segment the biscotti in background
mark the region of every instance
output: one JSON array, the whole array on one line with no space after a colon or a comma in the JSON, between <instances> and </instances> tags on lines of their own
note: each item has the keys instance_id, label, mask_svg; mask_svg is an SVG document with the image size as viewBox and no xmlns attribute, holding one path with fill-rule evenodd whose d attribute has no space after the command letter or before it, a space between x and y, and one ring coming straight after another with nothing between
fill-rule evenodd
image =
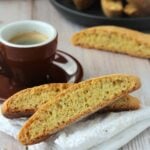
<instances>
[{"instance_id":1,"label":"biscotti in background","mask_svg":"<svg viewBox=\"0 0 150 150\"><path fill-rule=\"evenodd\" d=\"M95 15L95 14L99 16L99 15L105 18L105 16L111 18L118 17L116 18L126 19L130 19L130 17L134 17L135 16L137 17L146 16L148 17L150 13L149 6L150 8L150 1L148 0L143 0L145 1L139 0L62 0L62 4L63 3L67 6L74 10L80 13L80 12L84 14L88 13L92 14L91 13Z\"/></svg>"},{"instance_id":2,"label":"biscotti in background","mask_svg":"<svg viewBox=\"0 0 150 150\"><path fill-rule=\"evenodd\" d=\"M73 45L78 46L85 48L101 50L126 54L137 57L144 58L150 58L150 35L148 34L144 34L144 33L129 29L121 27L113 26L96 26L98 27L93 27L85 29L73 35L72 40Z\"/></svg>"},{"instance_id":3,"label":"biscotti in background","mask_svg":"<svg viewBox=\"0 0 150 150\"><path fill-rule=\"evenodd\" d=\"M104 14L108 17L117 17L122 15L123 11L123 2L120 0L100 0L101 2L101 6Z\"/></svg>"},{"instance_id":4,"label":"biscotti in background","mask_svg":"<svg viewBox=\"0 0 150 150\"><path fill-rule=\"evenodd\" d=\"M19 134L19 139L22 144L27 145L34 144L44 140L58 131L75 122L97 111L102 109L116 101L120 98L137 89L140 87L140 79L135 76L128 75L122 74L115 74L113 75L109 75L91 79L73 85L56 96L54 102L48 102L40 107L36 112L25 124L22 128Z\"/></svg>"},{"instance_id":5,"label":"biscotti in background","mask_svg":"<svg viewBox=\"0 0 150 150\"><path fill-rule=\"evenodd\" d=\"M128 0L128 2L134 4L139 10L143 15L144 13L144 16L148 16L149 18L150 14L150 0Z\"/></svg>"},{"instance_id":6,"label":"biscotti in background","mask_svg":"<svg viewBox=\"0 0 150 150\"><path fill-rule=\"evenodd\" d=\"M92 6L92 4L96 1L94 0L72 0L74 4L77 9L82 10L86 9Z\"/></svg>"},{"instance_id":7,"label":"biscotti in background","mask_svg":"<svg viewBox=\"0 0 150 150\"><path fill-rule=\"evenodd\" d=\"M128 3L124 8L124 13L128 15L129 16L142 16L142 12L140 11L139 10L134 4L130 3Z\"/></svg>"}]
</instances>

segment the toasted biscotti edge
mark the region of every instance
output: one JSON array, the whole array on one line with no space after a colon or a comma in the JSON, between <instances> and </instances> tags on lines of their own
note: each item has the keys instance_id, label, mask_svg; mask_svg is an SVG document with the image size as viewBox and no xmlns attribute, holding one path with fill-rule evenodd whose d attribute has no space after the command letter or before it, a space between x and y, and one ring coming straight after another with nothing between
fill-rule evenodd
<instances>
[{"instance_id":1,"label":"toasted biscotti edge","mask_svg":"<svg viewBox=\"0 0 150 150\"><path fill-rule=\"evenodd\" d=\"M32 115L33 115L38 108L39 107L43 104L43 102L39 103L34 107L29 105L29 107L25 109L24 109L20 106L21 107L16 107L16 109L15 110L13 105L13 107L11 106L15 103L13 102L16 101L20 103L21 100L24 100L25 96L28 95L32 95L36 94L38 95L42 92L44 92L44 90L57 90L58 88L58 93L61 92L61 91L66 89L72 85L72 83L49 83L51 84L46 84L25 89L18 92L7 99L3 104L1 110L3 115L8 118L13 119L11 118L28 117Z\"/></svg>"},{"instance_id":2,"label":"toasted biscotti edge","mask_svg":"<svg viewBox=\"0 0 150 150\"><path fill-rule=\"evenodd\" d=\"M79 113L76 117L72 118L69 119L68 122L61 124L57 128L53 128L49 133L42 133L42 135L39 135L38 133L38 137L31 140L28 136L28 132L30 132L30 133L32 132L27 130L30 128L31 124L33 124L35 119L40 117L38 116L42 114L42 111L46 111L44 110L49 109L51 108L46 108L53 105L53 104L46 103L27 121L21 130L18 137L21 143L25 145L29 145L37 143L43 140L49 136L53 134L67 126L72 123L75 122L83 117L87 116L99 110L100 109L99 107L101 106L95 106L94 108L90 109L83 113L84 112ZM103 108L112 103L116 101L117 99L126 95L130 92L131 92L139 88L141 84L139 78L132 76L133 77L129 76L134 80L134 86L133 84L127 92L127 90L120 93L119 97L115 97L114 99L111 99L111 102L105 101L102 108ZM78 84L72 86L60 94L56 97L55 96L56 102L55 100L55 105L59 104L60 99L67 93L69 93L78 89L82 87L82 84L84 87L88 85L86 83L85 85L85 81ZM92 83L94 84L96 78L91 80L86 81L88 84ZM119 77L123 75L111 75L112 78L116 77L120 78ZM106 76L104 77L108 77L110 76ZM103 78L102 76L101 78Z\"/></svg>"},{"instance_id":3,"label":"toasted biscotti edge","mask_svg":"<svg viewBox=\"0 0 150 150\"><path fill-rule=\"evenodd\" d=\"M140 100L136 97L130 96L132 95L128 95L126 96L121 98L116 101L110 105L106 107L101 111L106 112L114 112L125 111L132 110L136 110L140 108Z\"/></svg>"}]
</instances>

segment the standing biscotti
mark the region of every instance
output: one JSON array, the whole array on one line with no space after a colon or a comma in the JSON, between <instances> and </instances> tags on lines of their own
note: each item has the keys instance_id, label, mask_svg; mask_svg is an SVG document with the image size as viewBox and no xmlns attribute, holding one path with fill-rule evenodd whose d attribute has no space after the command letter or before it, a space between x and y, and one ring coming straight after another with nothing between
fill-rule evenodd
<instances>
[{"instance_id":1,"label":"standing biscotti","mask_svg":"<svg viewBox=\"0 0 150 150\"><path fill-rule=\"evenodd\" d=\"M150 35L146 34L136 31L125 28L113 26L100 26L96 27L92 27L87 29L85 29L73 35L72 39L72 43L77 46L82 46L80 47L95 49L108 51L122 53L127 54L133 56L144 58L150 58Z\"/></svg>"},{"instance_id":2,"label":"standing biscotti","mask_svg":"<svg viewBox=\"0 0 150 150\"><path fill-rule=\"evenodd\" d=\"M107 17L117 17L122 15L123 11L123 4L121 0L100 0L101 6L104 13Z\"/></svg>"},{"instance_id":3,"label":"standing biscotti","mask_svg":"<svg viewBox=\"0 0 150 150\"><path fill-rule=\"evenodd\" d=\"M51 135L71 124L107 106L114 102L119 98L124 96L131 92L140 87L140 82L138 78L134 76L127 75L121 74L117 74L115 75L110 75L92 79L74 85L59 94L55 98L55 103L48 102L39 108L35 114L28 120L22 128L19 134L19 139L21 143L27 145L37 143L45 139Z\"/></svg>"},{"instance_id":4,"label":"standing biscotti","mask_svg":"<svg viewBox=\"0 0 150 150\"><path fill-rule=\"evenodd\" d=\"M132 3L129 2L124 8L124 13L128 15L129 16L141 16L145 14L142 14L142 10L141 12L137 7L137 6Z\"/></svg>"}]
</instances>

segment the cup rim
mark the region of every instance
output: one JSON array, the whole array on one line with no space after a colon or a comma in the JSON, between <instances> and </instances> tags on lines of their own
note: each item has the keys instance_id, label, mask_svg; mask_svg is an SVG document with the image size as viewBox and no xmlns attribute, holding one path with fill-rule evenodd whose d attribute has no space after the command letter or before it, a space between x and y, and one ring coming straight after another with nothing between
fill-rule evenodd
<instances>
[{"instance_id":1,"label":"cup rim","mask_svg":"<svg viewBox=\"0 0 150 150\"><path fill-rule=\"evenodd\" d=\"M1 43L11 47L20 48L31 48L38 47L46 45L56 39L58 34L56 30L52 25L42 21L34 20L25 20L21 21L18 21L7 24L1 27L0 32L0 41ZM10 42L6 40L2 37L2 33L5 29L15 25L22 24L24 23L30 23L43 24L41 25L46 26L54 30L54 36L51 38L47 37L49 38L43 42L36 44L23 45L19 44L15 44Z\"/></svg>"}]
</instances>

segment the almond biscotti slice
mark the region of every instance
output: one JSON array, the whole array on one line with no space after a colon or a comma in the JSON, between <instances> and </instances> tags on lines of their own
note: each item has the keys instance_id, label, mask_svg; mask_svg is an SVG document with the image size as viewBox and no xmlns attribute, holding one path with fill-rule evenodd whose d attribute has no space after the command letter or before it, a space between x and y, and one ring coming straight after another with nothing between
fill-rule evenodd
<instances>
[{"instance_id":1,"label":"almond biscotti slice","mask_svg":"<svg viewBox=\"0 0 150 150\"><path fill-rule=\"evenodd\" d=\"M72 85L71 83L50 83L52 84L48 84L37 86L32 88L28 88L18 92L9 98L3 103L2 108L2 113L5 117L10 118L28 117L32 115L40 106L48 101L51 101L57 94L66 89Z\"/></svg>"},{"instance_id":2,"label":"almond biscotti slice","mask_svg":"<svg viewBox=\"0 0 150 150\"><path fill-rule=\"evenodd\" d=\"M31 88L26 89L19 92L15 94L9 98L3 103L2 108L2 112L4 116L11 119L14 118L24 117L28 117L34 114L40 106L44 104L49 101L53 102L55 95L56 97L59 93L68 88L72 86L74 84L59 83L55 83L57 84L53 84L43 85ZM121 98L109 106L108 107L106 110L110 112L113 111L120 111L131 110L135 110L140 108L140 101L136 98L132 96L128 95Z\"/></svg>"},{"instance_id":3,"label":"almond biscotti slice","mask_svg":"<svg viewBox=\"0 0 150 150\"><path fill-rule=\"evenodd\" d=\"M96 78L89 80L81 82L78 84L73 85L69 88L62 92L56 96L54 102L48 102L40 107L36 112L25 124L22 128L19 134L19 139L22 144L27 145L34 144L39 142L47 138L52 135L58 131L75 122L109 105L114 102L118 99L139 88L140 86L140 81L138 77L128 75L120 74L114 74Z\"/></svg>"},{"instance_id":4,"label":"almond biscotti slice","mask_svg":"<svg viewBox=\"0 0 150 150\"><path fill-rule=\"evenodd\" d=\"M3 103L2 108L2 112L5 117L10 118L28 117L34 114L40 106L44 104L49 101L53 102L55 96L64 90L70 87L74 84L62 83L56 83L54 84L47 84L31 88L26 89L19 92L15 94L9 98ZM107 107L107 111L117 111L134 110L139 108L141 103L132 96L130 96L128 95L121 98L112 104L112 106Z\"/></svg>"},{"instance_id":5,"label":"almond biscotti slice","mask_svg":"<svg viewBox=\"0 0 150 150\"><path fill-rule=\"evenodd\" d=\"M94 49L103 50L114 52L122 53L127 54L133 56L144 58L150 58L150 35L146 34L133 30L132 30L125 28L113 26L100 26L96 27L92 27L87 29L85 29L73 35L72 39L72 43L77 46L81 46L81 47Z\"/></svg>"}]
</instances>

